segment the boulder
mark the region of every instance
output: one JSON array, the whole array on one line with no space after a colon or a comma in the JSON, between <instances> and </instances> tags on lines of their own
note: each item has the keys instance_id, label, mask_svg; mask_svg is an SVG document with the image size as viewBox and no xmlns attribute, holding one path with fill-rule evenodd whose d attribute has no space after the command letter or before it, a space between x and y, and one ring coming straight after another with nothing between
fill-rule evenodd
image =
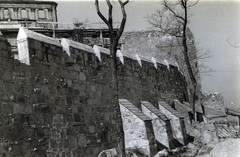
<instances>
[{"instance_id":1,"label":"boulder","mask_svg":"<svg viewBox=\"0 0 240 157\"><path fill-rule=\"evenodd\" d=\"M205 145L207 144L209 145L213 145L217 143L218 143L219 140L218 139L214 124L210 123L208 124L201 122L203 123L194 122L193 125L192 129L189 134L189 135L194 137L194 143Z\"/></svg>"},{"instance_id":2,"label":"boulder","mask_svg":"<svg viewBox=\"0 0 240 157\"><path fill-rule=\"evenodd\" d=\"M208 119L219 117L225 117L226 115L224 104L224 99L222 95L218 93L211 93L207 94L203 94L205 95L202 97L202 103L204 114Z\"/></svg>"}]
</instances>

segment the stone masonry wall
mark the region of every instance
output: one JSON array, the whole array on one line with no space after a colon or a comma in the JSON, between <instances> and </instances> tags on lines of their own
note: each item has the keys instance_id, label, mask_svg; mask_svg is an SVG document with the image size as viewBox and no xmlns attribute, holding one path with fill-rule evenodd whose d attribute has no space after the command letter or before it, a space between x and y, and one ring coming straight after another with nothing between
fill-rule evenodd
<instances>
[{"instance_id":1,"label":"stone masonry wall","mask_svg":"<svg viewBox=\"0 0 240 157\"><path fill-rule=\"evenodd\" d=\"M96 157L102 150L110 148L117 147L115 124L113 109L110 104L110 80L108 63L110 58L108 54L102 54L100 63L95 54L71 47L70 50L73 54L70 62L67 54L63 52L62 47L56 46L36 40L28 39L31 65L27 65L11 58L11 47L0 35L0 132L1 136L0 141L10 156L26 156L30 157L34 156L65 157ZM124 98L140 106L140 101L145 100L157 105L157 101L162 99L169 101L175 99L183 100L183 93L186 89L185 88L184 78L180 73L176 67L171 66L169 71L165 65L158 65L158 69L155 69L152 63L142 61L142 69L135 60L125 58L124 65L120 65L118 70L119 88L120 98Z\"/></svg>"}]
</instances>

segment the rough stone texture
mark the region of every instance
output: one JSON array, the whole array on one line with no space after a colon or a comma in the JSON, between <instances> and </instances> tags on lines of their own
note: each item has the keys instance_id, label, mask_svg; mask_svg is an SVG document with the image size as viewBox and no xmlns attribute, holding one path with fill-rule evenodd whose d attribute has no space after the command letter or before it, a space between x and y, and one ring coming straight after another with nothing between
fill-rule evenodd
<instances>
[{"instance_id":1,"label":"rough stone texture","mask_svg":"<svg viewBox=\"0 0 240 157\"><path fill-rule=\"evenodd\" d=\"M186 78L187 82L190 82L190 78L188 74L186 64L181 60L184 60L181 47L175 37L165 34L163 35L160 31L154 30L150 30L149 31L145 31L125 32L123 35L122 40L124 44L122 47L123 51L127 51L127 53L134 54L139 54L139 56L148 57L154 57L163 61L164 60L166 59L169 63L173 63L177 62L181 71L183 71ZM191 65L198 83L197 86L197 95L201 95L201 88L199 71L198 67L197 54L195 44L194 37L190 29L187 29L187 43L189 47L189 55L191 62L192 60ZM185 93L186 98L185 96L186 101L188 101L188 93Z\"/></svg>"},{"instance_id":2,"label":"rough stone texture","mask_svg":"<svg viewBox=\"0 0 240 157\"><path fill-rule=\"evenodd\" d=\"M120 99L119 102L122 117L123 125L125 140L125 145L126 149L139 149L145 154L149 156L151 156L155 155L157 151L154 145L154 138L155 140L154 133L152 127L151 119L142 113L141 111L128 101L124 99Z\"/></svg>"},{"instance_id":3,"label":"rough stone texture","mask_svg":"<svg viewBox=\"0 0 240 157\"><path fill-rule=\"evenodd\" d=\"M221 138L234 138L239 136L239 117L235 116L227 115L227 117L222 117L214 118L209 121L209 123L213 123L215 127L217 134L218 137Z\"/></svg>"},{"instance_id":4,"label":"rough stone texture","mask_svg":"<svg viewBox=\"0 0 240 157\"><path fill-rule=\"evenodd\" d=\"M222 117L226 116L224 104L224 99L222 95L218 93L210 93L208 94L204 94L203 98L202 99L202 104L204 109L204 113L206 117L210 119L213 118L218 117Z\"/></svg>"},{"instance_id":5,"label":"rough stone texture","mask_svg":"<svg viewBox=\"0 0 240 157\"><path fill-rule=\"evenodd\" d=\"M60 156L75 157L96 157L102 150L117 147L117 142L114 116L110 101L111 94L110 89L110 80L108 63L110 58L108 54L102 54L102 62L99 62L95 55L82 50L70 47L72 56L71 60L66 53L60 47L28 38L27 40L29 47L31 65L29 66L21 63L11 57L11 47L1 35L0 38L0 131L1 135L0 142L5 146L6 150L10 149L10 155L15 156L24 156L28 157L37 156L43 156L56 157ZM143 61L142 69L135 60L125 58L125 65L118 65L119 93L121 98L126 98L135 104L140 105L140 101L144 99L157 106L158 100L164 100L169 101L173 99L183 100L183 94L186 89L184 78L175 66L170 66L170 72L165 65L158 64L158 69L155 69L152 63Z\"/></svg>"},{"instance_id":6,"label":"rough stone texture","mask_svg":"<svg viewBox=\"0 0 240 157\"><path fill-rule=\"evenodd\" d=\"M155 138L163 147L160 149L169 148L171 149L174 148L173 137L172 128L170 123L170 119L169 119L158 110L158 109L148 102L144 101L142 101L141 104L142 108L142 112L146 115L152 119L152 124L154 132Z\"/></svg>"},{"instance_id":7,"label":"rough stone texture","mask_svg":"<svg viewBox=\"0 0 240 157\"><path fill-rule=\"evenodd\" d=\"M173 132L173 134L174 138L180 142L181 144L186 145L188 142L186 130L184 120L184 116L179 113L175 110L169 105L164 102L159 102L159 108L160 112L164 114L168 118L172 120L170 120Z\"/></svg>"},{"instance_id":8,"label":"rough stone texture","mask_svg":"<svg viewBox=\"0 0 240 157\"><path fill-rule=\"evenodd\" d=\"M204 121L204 115L202 107L202 103L201 105L200 101L196 101L195 104L195 108L197 121L201 122ZM185 102L184 100L183 105L187 106L187 108L192 108L189 102ZM191 116L192 117L193 117L192 113Z\"/></svg>"},{"instance_id":9,"label":"rough stone texture","mask_svg":"<svg viewBox=\"0 0 240 157\"><path fill-rule=\"evenodd\" d=\"M193 128L191 132L188 134L194 137L194 143L203 144L203 145L208 144L210 147L210 145L214 145L219 142L217 135L215 127L213 123L209 123L207 124L202 122L202 123L197 122L193 122L192 128Z\"/></svg>"}]
</instances>

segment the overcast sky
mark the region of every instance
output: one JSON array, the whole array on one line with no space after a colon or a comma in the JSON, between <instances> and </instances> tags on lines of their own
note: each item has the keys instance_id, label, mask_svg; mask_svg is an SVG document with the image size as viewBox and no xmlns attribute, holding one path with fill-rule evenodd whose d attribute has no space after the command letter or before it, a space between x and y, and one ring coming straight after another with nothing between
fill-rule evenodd
<instances>
[{"instance_id":1,"label":"overcast sky","mask_svg":"<svg viewBox=\"0 0 240 157\"><path fill-rule=\"evenodd\" d=\"M240 41L240 1L236 0L214 1L199 0L201 1L194 7L190 11L193 15L190 19L191 22L189 26L193 33L198 47L210 51L212 56L206 64L215 71L208 76L202 76L202 84L203 92L220 92L225 98L225 106L229 107L240 108L240 48L234 48L227 42L227 38L233 43ZM93 1L81 1L58 1L58 18L59 22L72 22L74 18L84 21L87 17L91 23L102 21L97 15ZM143 0L141 1L133 1L126 6L127 16L126 31L141 30L145 30L150 28L144 17L152 13L161 6L156 0ZM115 22L119 22L121 19L121 13L118 7L117 1L114 5ZM107 9L103 2L99 5L106 14Z\"/></svg>"}]
</instances>

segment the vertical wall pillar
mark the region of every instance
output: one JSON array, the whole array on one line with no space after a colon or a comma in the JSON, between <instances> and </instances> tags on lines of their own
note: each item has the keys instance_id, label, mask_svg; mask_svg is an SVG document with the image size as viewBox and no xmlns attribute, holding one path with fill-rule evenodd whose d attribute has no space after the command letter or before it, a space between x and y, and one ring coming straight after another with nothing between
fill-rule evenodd
<instances>
[{"instance_id":1,"label":"vertical wall pillar","mask_svg":"<svg viewBox=\"0 0 240 157\"><path fill-rule=\"evenodd\" d=\"M38 20L39 16L39 14L38 9L35 9L35 19Z\"/></svg>"},{"instance_id":2,"label":"vertical wall pillar","mask_svg":"<svg viewBox=\"0 0 240 157\"><path fill-rule=\"evenodd\" d=\"M52 8L52 16L53 22L57 22L57 16L56 9L53 5Z\"/></svg>"},{"instance_id":3,"label":"vertical wall pillar","mask_svg":"<svg viewBox=\"0 0 240 157\"><path fill-rule=\"evenodd\" d=\"M35 9L32 9L31 7L30 11L31 15L30 13L31 16L30 19L35 19Z\"/></svg>"},{"instance_id":4,"label":"vertical wall pillar","mask_svg":"<svg viewBox=\"0 0 240 157\"><path fill-rule=\"evenodd\" d=\"M4 17L4 8L1 8L0 11L0 19L3 19Z\"/></svg>"},{"instance_id":5,"label":"vertical wall pillar","mask_svg":"<svg viewBox=\"0 0 240 157\"><path fill-rule=\"evenodd\" d=\"M31 9L27 8L26 9L27 13L27 17L28 19L32 19L31 13Z\"/></svg>"},{"instance_id":6,"label":"vertical wall pillar","mask_svg":"<svg viewBox=\"0 0 240 157\"><path fill-rule=\"evenodd\" d=\"M52 21L53 17L52 16L52 9L48 9L48 13L49 19L50 20Z\"/></svg>"},{"instance_id":7,"label":"vertical wall pillar","mask_svg":"<svg viewBox=\"0 0 240 157\"><path fill-rule=\"evenodd\" d=\"M49 20L48 9L44 9L45 14L45 18L48 20Z\"/></svg>"},{"instance_id":8,"label":"vertical wall pillar","mask_svg":"<svg viewBox=\"0 0 240 157\"><path fill-rule=\"evenodd\" d=\"M13 14L12 19L18 19L18 8L13 8Z\"/></svg>"},{"instance_id":9,"label":"vertical wall pillar","mask_svg":"<svg viewBox=\"0 0 240 157\"><path fill-rule=\"evenodd\" d=\"M21 12L22 8L18 8L18 19L22 19L22 15Z\"/></svg>"},{"instance_id":10,"label":"vertical wall pillar","mask_svg":"<svg viewBox=\"0 0 240 157\"><path fill-rule=\"evenodd\" d=\"M13 8L9 8L8 11L9 9L9 19L13 19L14 15L14 13Z\"/></svg>"}]
</instances>

